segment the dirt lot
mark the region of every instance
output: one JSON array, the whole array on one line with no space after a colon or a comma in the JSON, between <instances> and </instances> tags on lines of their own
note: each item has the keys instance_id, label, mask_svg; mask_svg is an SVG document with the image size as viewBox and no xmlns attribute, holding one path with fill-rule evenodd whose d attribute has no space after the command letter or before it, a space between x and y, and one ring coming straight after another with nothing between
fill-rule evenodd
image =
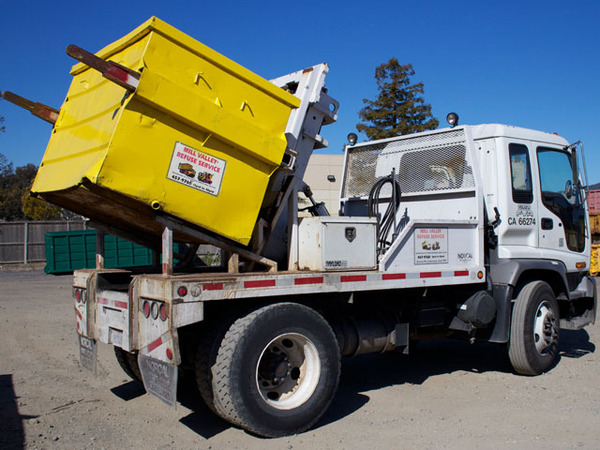
<instances>
[{"instance_id":1,"label":"dirt lot","mask_svg":"<svg viewBox=\"0 0 600 450\"><path fill-rule=\"evenodd\" d=\"M344 361L340 388L329 411L315 428L301 435L278 439L261 439L231 426L212 415L192 390L181 396L176 410L171 409L144 392L140 385L129 380L119 367L109 346L100 346L97 377L80 368L78 363L74 314L71 298L71 276L48 276L39 271L1 271L0 279L0 448L181 448L334 449L427 448L598 448L600 439L600 365L595 345L600 341L600 323L578 332L562 330L560 364L547 374L533 378L513 375L503 347L443 340L424 343L417 354L409 358L394 354L370 355Z\"/></svg>"}]
</instances>

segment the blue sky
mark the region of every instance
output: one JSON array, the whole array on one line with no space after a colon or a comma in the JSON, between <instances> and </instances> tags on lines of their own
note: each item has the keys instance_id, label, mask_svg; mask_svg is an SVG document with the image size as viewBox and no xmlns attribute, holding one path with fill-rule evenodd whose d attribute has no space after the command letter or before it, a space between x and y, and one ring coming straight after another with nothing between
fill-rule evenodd
<instances>
[{"instance_id":1,"label":"blue sky","mask_svg":"<svg viewBox=\"0 0 600 450\"><path fill-rule=\"evenodd\" d=\"M419 2L397 1L304 1L299 2L245 1L114 1L87 2L4 0L2 4L0 90L8 90L57 108L61 105L70 83L69 69L75 61L65 55L65 48L70 42L94 52L122 36L153 15L158 17L266 78L272 78L321 62L328 62L331 68L327 81L330 95L342 103L338 123L324 128L323 134L330 144L329 152L340 152L348 132L354 131L363 98L375 98L376 90L373 74L377 65L396 56L401 63L412 63L416 72L413 80L425 82L425 100L432 105L433 113L445 127L446 113L456 110L462 124L503 123L558 133L570 141L584 141L590 183L600 182L600 1L437 1ZM17 166L40 162L51 130L49 125L7 102L0 102L0 115L5 116L7 131L0 135L0 152Z\"/></svg>"}]
</instances>

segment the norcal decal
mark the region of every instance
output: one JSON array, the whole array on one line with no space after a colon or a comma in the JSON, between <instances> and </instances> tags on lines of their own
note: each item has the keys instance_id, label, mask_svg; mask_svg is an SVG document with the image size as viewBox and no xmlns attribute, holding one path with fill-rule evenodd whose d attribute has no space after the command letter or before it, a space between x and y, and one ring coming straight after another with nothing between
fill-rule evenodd
<instances>
[{"instance_id":1,"label":"norcal decal","mask_svg":"<svg viewBox=\"0 0 600 450\"><path fill-rule=\"evenodd\" d=\"M219 194L223 176L226 166L226 161L190 147L180 142L176 142L173 152L167 178L200 191L216 196Z\"/></svg>"}]
</instances>

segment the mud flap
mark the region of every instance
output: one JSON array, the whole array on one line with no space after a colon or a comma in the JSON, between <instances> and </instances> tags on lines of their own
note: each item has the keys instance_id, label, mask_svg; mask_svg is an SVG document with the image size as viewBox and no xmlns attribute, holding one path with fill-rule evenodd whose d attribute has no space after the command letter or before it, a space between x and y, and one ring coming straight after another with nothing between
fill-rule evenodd
<instances>
[{"instance_id":1,"label":"mud flap","mask_svg":"<svg viewBox=\"0 0 600 450\"><path fill-rule=\"evenodd\" d=\"M138 358L138 363L141 373L145 389L150 394L158 398L169 406L175 408L176 406L177 383L178 369L176 365L167 363L139 353Z\"/></svg>"},{"instance_id":2,"label":"mud flap","mask_svg":"<svg viewBox=\"0 0 600 450\"><path fill-rule=\"evenodd\" d=\"M78 335L79 353L80 360L80 364L85 368L96 374L97 347L95 339L91 339L81 335Z\"/></svg>"}]
</instances>

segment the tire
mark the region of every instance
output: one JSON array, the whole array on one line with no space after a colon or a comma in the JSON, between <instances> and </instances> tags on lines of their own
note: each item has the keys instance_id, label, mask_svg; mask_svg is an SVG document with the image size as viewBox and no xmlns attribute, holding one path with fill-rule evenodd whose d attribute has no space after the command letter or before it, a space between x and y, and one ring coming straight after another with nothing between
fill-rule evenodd
<instances>
[{"instance_id":1,"label":"tire","mask_svg":"<svg viewBox=\"0 0 600 450\"><path fill-rule=\"evenodd\" d=\"M128 352L119 347L115 346L114 349L115 355L118 362L123 371L131 378L135 381L142 383L142 378L137 359L137 352Z\"/></svg>"},{"instance_id":2,"label":"tire","mask_svg":"<svg viewBox=\"0 0 600 450\"><path fill-rule=\"evenodd\" d=\"M330 406L338 386L340 371L340 353L334 333L324 318L311 308L293 303L282 303L263 307L234 322L225 335L219 347L212 371L212 381L214 406L219 415L230 422L258 435L269 437L276 437L300 433L314 425Z\"/></svg>"},{"instance_id":3,"label":"tire","mask_svg":"<svg viewBox=\"0 0 600 450\"><path fill-rule=\"evenodd\" d=\"M510 340L508 349L511 363L516 372L523 375L538 375L547 371L555 365L558 354L559 330L559 311L558 304L553 291L547 283L542 281L533 281L524 286L517 298L512 312Z\"/></svg>"},{"instance_id":4,"label":"tire","mask_svg":"<svg viewBox=\"0 0 600 450\"><path fill-rule=\"evenodd\" d=\"M213 413L222 416L215 406L213 392L213 385L212 368L215 364L219 348L226 332L231 322L220 323L222 324L209 326L203 330L197 348L195 362L195 371L196 383L199 392L202 398L205 403Z\"/></svg>"}]
</instances>

